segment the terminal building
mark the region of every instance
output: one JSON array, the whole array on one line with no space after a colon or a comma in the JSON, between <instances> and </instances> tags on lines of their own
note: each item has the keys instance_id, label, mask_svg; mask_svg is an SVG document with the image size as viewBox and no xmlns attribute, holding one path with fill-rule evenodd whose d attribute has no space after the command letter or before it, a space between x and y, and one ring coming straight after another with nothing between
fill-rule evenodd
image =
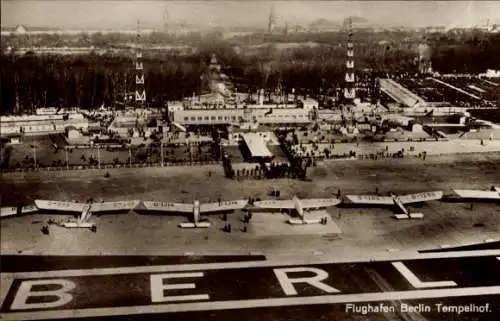
<instances>
[{"instance_id":1,"label":"terminal building","mask_svg":"<svg viewBox=\"0 0 500 321\"><path fill-rule=\"evenodd\" d=\"M264 125L301 125L311 123L313 118L312 111L304 109L275 109L271 108L267 110L259 109L229 109L207 110L178 110L173 113L173 121L184 126L189 125L240 125L246 123L252 123Z\"/></svg>"},{"instance_id":2,"label":"terminal building","mask_svg":"<svg viewBox=\"0 0 500 321\"><path fill-rule=\"evenodd\" d=\"M184 126L195 125L234 125L238 126L244 124L277 125L288 125L293 126L300 125L304 125L312 122L318 105L317 101L310 99L300 101L299 107L295 105L291 108L285 108L275 104L269 105L263 104L246 106L245 108L201 109L182 109L178 108L174 110L171 109L171 120L176 123Z\"/></svg>"}]
</instances>

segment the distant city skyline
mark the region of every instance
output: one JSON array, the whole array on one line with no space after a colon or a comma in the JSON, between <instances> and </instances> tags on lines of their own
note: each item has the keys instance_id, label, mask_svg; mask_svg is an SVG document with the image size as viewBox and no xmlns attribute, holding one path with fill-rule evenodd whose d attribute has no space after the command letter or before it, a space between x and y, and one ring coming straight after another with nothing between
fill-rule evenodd
<instances>
[{"instance_id":1,"label":"distant city skyline","mask_svg":"<svg viewBox=\"0 0 500 321\"><path fill-rule=\"evenodd\" d=\"M284 25L285 21L290 25L298 24L306 25L320 18L339 23L347 16L359 16L367 19L369 25L385 27L403 26L412 27L441 26L448 27L469 27L486 24L488 20L492 23L500 23L500 1L281 1L141 1L125 0L105 1L95 0L83 1L45 0L41 1L1 0L1 26L11 28L19 25L59 29L119 29L135 28L138 19L144 28L160 28L164 22L177 23L186 23L196 26L219 26L223 27L240 26L266 28L271 7L274 5L277 18L277 25Z\"/></svg>"}]
</instances>

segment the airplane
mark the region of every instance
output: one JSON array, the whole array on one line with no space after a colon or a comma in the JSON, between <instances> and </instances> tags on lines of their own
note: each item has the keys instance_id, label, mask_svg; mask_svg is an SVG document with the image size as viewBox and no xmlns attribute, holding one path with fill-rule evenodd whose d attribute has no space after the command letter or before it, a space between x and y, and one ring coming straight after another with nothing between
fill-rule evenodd
<instances>
[{"instance_id":1,"label":"airplane","mask_svg":"<svg viewBox=\"0 0 500 321\"><path fill-rule=\"evenodd\" d=\"M496 201L500 203L500 187L493 186L488 190L453 190L454 194L452 197L448 197L448 199L456 199L473 200L492 201Z\"/></svg>"},{"instance_id":2,"label":"airplane","mask_svg":"<svg viewBox=\"0 0 500 321\"><path fill-rule=\"evenodd\" d=\"M253 204L255 208L262 209L282 209L291 210L295 209L300 219L296 219L290 218L288 221L289 224L293 225L316 224L321 223L323 219L305 219L305 209L316 208L324 208L336 205L340 203L340 200L336 198L320 199L299 199L296 195L290 200L273 200L257 201Z\"/></svg>"},{"instance_id":3,"label":"airplane","mask_svg":"<svg viewBox=\"0 0 500 321\"><path fill-rule=\"evenodd\" d=\"M425 192L398 196L391 193L390 196L366 195L345 195L343 199L344 204L374 205L389 206L395 206L405 214L397 214L393 216L398 219L417 218L423 218L423 213L410 213L404 206L404 204L416 203L434 200L440 200L443 196L443 191L433 191L431 192Z\"/></svg>"},{"instance_id":4,"label":"airplane","mask_svg":"<svg viewBox=\"0 0 500 321\"><path fill-rule=\"evenodd\" d=\"M40 200L35 200L35 204L38 210L77 213L82 213L77 220L73 222L66 222L59 224L66 228L86 228L95 229L97 224L88 221L93 213L106 213L118 211L128 211L137 206L140 201L128 201L112 202L90 203L64 202L62 201Z\"/></svg>"},{"instance_id":5,"label":"airplane","mask_svg":"<svg viewBox=\"0 0 500 321\"><path fill-rule=\"evenodd\" d=\"M141 202L143 206L138 205L136 210L140 210L156 212L168 212L193 213L193 222L187 222L179 224L179 228L207 228L212 225L208 222L200 222L200 214L208 214L216 212L231 211L245 208L247 204L247 200L224 201L211 203L202 203L198 200L194 200L193 203L175 203L165 202L145 201Z\"/></svg>"},{"instance_id":6,"label":"airplane","mask_svg":"<svg viewBox=\"0 0 500 321\"><path fill-rule=\"evenodd\" d=\"M0 218L4 218L12 216L22 215L32 213L38 212L38 208L34 205L27 205L25 206L4 207L0 207Z\"/></svg>"}]
</instances>

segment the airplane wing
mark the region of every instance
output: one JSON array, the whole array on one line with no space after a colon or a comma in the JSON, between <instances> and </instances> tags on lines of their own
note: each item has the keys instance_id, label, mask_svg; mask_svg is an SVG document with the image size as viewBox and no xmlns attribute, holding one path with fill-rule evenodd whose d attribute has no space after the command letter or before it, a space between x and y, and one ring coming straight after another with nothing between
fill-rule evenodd
<instances>
[{"instance_id":1,"label":"airplane wing","mask_svg":"<svg viewBox=\"0 0 500 321\"><path fill-rule=\"evenodd\" d=\"M345 195L343 201L348 204L375 205L393 205L394 203L392 197L385 196L369 195Z\"/></svg>"},{"instance_id":2,"label":"airplane wing","mask_svg":"<svg viewBox=\"0 0 500 321\"><path fill-rule=\"evenodd\" d=\"M17 207L3 207L1 208L0 209L0 217L4 217L13 216L17 214Z\"/></svg>"},{"instance_id":3,"label":"airplane wing","mask_svg":"<svg viewBox=\"0 0 500 321\"><path fill-rule=\"evenodd\" d=\"M175 203L163 202L147 201L142 201L143 207L144 208L140 208L149 211L175 212L192 213L193 211L193 204L191 203Z\"/></svg>"},{"instance_id":4,"label":"airplane wing","mask_svg":"<svg viewBox=\"0 0 500 321\"><path fill-rule=\"evenodd\" d=\"M453 191L458 197L466 199L483 199L500 200L500 195L498 192L494 191L469 190L468 190L455 190Z\"/></svg>"},{"instance_id":5,"label":"airplane wing","mask_svg":"<svg viewBox=\"0 0 500 321\"><path fill-rule=\"evenodd\" d=\"M324 199L318 198L314 198L316 199L301 199L300 202L302 206L304 209L311 208L322 208L327 207L334 206L340 203L340 200L336 198L328 198Z\"/></svg>"},{"instance_id":6,"label":"airplane wing","mask_svg":"<svg viewBox=\"0 0 500 321\"><path fill-rule=\"evenodd\" d=\"M87 205L86 203L66 202L61 201L41 200L34 200L35 204L38 209L43 210L47 210L67 212L82 212L83 208Z\"/></svg>"},{"instance_id":7,"label":"airplane wing","mask_svg":"<svg viewBox=\"0 0 500 321\"><path fill-rule=\"evenodd\" d=\"M233 201L223 201L219 203L220 202L208 203L200 204L200 213L205 213L221 211L226 211L242 209L246 206L247 202L246 200L237 200Z\"/></svg>"},{"instance_id":8,"label":"airplane wing","mask_svg":"<svg viewBox=\"0 0 500 321\"><path fill-rule=\"evenodd\" d=\"M19 209L18 207L4 207L0 208L0 217L4 217L13 216L20 214L24 214L33 213L38 211L37 207L33 205L26 205L28 206L23 206Z\"/></svg>"},{"instance_id":9,"label":"airplane wing","mask_svg":"<svg viewBox=\"0 0 500 321\"><path fill-rule=\"evenodd\" d=\"M138 205L140 201L136 200L132 200L130 201L108 202L96 203L92 203L91 206L91 212L95 213L98 212L102 212L121 211L130 210L134 208Z\"/></svg>"},{"instance_id":10,"label":"airplane wing","mask_svg":"<svg viewBox=\"0 0 500 321\"><path fill-rule=\"evenodd\" d=\"M411 194L400 196L398 198L401 203L406 204L419 202L423 202L433 200L438 200L442 198L443 196L443 192L441 191L433 191L431 192L426 192Z\"/></svg>"},{"instance_id":11,"label":"airplane wing","mask_svg":"<svg viewBox=\"0 0 500 321\"><path fill-rule=\"evenodd\" d=\"M295 208L295 204L293 200L267 200L263 201L258 201L254 202L254 206L259 208L276 209L293 209Z\"/></svg>"}]
</instances>

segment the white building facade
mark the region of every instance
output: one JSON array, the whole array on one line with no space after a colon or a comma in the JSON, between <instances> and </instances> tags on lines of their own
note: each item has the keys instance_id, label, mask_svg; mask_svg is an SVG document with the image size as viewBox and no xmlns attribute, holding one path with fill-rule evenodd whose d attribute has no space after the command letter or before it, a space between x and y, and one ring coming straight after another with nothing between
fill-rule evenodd
<instances>
[{"instance_id":1,"label":"white building facade","mask_svg":"<svg viewBox=\"0 0 500 321\"><path fill-rule=\"evenodd\" d=\"M31 136L60 133L64 133L67 126L73 126L78 129L84 130L88 130L88 120L81 114L72 114L62 115L58 114L56 115L33 115L11 116L0 116L0 136L24 135Z\"/></svg>"}]
</instances>

